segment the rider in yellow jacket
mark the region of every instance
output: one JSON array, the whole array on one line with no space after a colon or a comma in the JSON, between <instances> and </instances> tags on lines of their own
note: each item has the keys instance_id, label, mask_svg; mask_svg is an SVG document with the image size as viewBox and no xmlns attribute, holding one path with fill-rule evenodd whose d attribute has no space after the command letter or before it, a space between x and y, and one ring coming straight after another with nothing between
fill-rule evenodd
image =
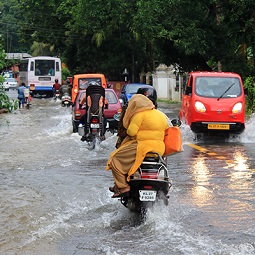
<instances>
[{"instance_id":1,"label":"rider in yellow jacket","mask_svg":"<svg viewBox=\"0 0 255 255\"><path fill-rule=\"evenodd\" d=\"M163 113L156 109L152 101L145 96L140 94L135 94L130 100L123 121L124 128L127 128L127 136L122 143L120 147L111 154L108 160L106 170L112 169L115 185L112 189L115 193L112 197L119 197L127 195L130 189L130 188L127 182L130 180L130 176L136 171L142 162L147 152L153 151L163 155L165 150L164 137L165 131L168 127L166 116Z\"/></svg>"}]
</instances>

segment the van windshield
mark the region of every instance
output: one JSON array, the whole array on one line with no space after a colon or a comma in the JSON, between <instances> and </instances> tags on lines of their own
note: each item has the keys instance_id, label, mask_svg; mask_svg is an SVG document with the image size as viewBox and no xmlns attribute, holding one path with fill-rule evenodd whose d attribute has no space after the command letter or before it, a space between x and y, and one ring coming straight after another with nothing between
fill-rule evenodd
<instances>
[{"instance_id":1,"label":"van windshield","mask_svg":"<svg viewBox=\"0 0 255 255\"><path fill-rule=\"evenodd\" d=\"M80 78L78 79L79 89L86 89L89 85L91 82L95 82L99 84L98 85L102 86L101 79L102 78Z\"/></svg>"},{"instance_id":2,"label":"van windshield","mask_svg":"<svg viewBox=\"0 0 255 255\"><path fill-rule=\"evenodd\" d=\"M240 82L238 78L228 77L197 77L195 83L195 93L200 96L206 97L217 98L232 98L240 96L242 91Z\"/></svg>"}]
</instances>

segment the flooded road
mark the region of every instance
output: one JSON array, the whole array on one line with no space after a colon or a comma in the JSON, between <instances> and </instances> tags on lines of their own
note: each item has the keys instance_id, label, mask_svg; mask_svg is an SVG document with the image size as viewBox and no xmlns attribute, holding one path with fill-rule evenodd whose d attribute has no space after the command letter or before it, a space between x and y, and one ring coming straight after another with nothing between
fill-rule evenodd
<instances>
[{"instance_id":1,"label":"flooded road","mask_svg":"<svg viewBox=\"0 0 255 255\"><path fill-rule=\"evenodd\" d=\"M104 170L107 159L115 145L116 136L107 132L107 138L93 151L89 151L78 135L72 133L71 116L71 109L61 107L60 103L49 99L40 99L34 98L31 109L20 109L11 114L0 114L0 195L0 254L7 255L71 255L95 255L104 254L109 255L178 254L218 254L222 255L237 254L255 254L255 136L254 131L255 118L251 118L247 125L245 133L238 139L221 143L219 141L195 142L189 128L182 125L184 151L168 158L169 172L172 184L168 207L158 204L148 212L148 216L145 222L139 223L137 215L129 212L117 199L112 199L108 187L112 185L111 173ZM162 109L169 115L174 114L171 109ZM9 91L12 97L15 91Z\"/></svg>"}]
</instances>

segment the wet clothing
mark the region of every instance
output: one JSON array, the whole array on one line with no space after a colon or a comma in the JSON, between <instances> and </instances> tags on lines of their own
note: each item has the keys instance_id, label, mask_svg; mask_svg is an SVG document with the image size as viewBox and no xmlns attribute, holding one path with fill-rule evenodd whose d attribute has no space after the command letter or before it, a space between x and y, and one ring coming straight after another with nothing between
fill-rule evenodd
<instances>
[{"instance_id":1,"label":"wet clothing","mask_svg":"<svg viewBox=\"0 0 255 255\"><path fill-rule=\"evenodd\" d=\"M20 109L22 104L23 106L25 102L24 89L26 89L26 86L25 85L21 85L21 87L20 85L17 91L18 93L19 107Z\"/></svg>"},{"instance_id":2,"label":"wet clothing","mask_svg":"<svg viewBox=\"0 0 255 255\"><path fill-rule=\"evenodd\" d=\"M71 97L71 87L69 85L65 85L65 84L61 86L59 90L60 94L60 98L66 93L68 93Z\"/></svg>"},{"instance_id":3,"label":"wet clothing","mask_svg":"<svg viewBox=\"0 0 255 255\"><path fill-rule=\"evenodd\" d=\"M107 170L111 169L116 184L118 188L124 188L128 187L127 181L129 181L132 174L134 174L142 162L147 152L153 151L163 155L165 150L164 137L165 130L168 126L166 117L160 111L156 110L152 102L145 96L140 94L136 94L130 99L123 121L123 126L127 129L126 131L128 136L125 138L120 147L111 154L108 160L106 168Z\"/></svg>"},{"instance_id":4,"label":"wet clothing","mask_svg":"<svg viewBox=\"0 0 255 255\"><path fill-rule=\"evenodd\" d=\"M53 90L55 91L60 90L61 85L59 83L55 83L53 86Z\"/></svg>"}]
</instances>

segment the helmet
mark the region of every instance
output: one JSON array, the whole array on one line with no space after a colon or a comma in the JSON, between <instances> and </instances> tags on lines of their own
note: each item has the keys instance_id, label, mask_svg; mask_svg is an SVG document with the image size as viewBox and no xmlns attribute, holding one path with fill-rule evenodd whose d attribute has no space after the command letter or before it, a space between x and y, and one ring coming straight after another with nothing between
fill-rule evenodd
<instances>
[{"instance_id":1,"label":"helmet","mask_svg":"<svg viewBox=\"0 0 255 255\"><path fill-rule=\"evenodd\" d=\"M66 84L70 84L70 79L66 79Z\"/></svg>"},{"instance_id":2,"label":"helmet","mask_svg":"<svg viewBox=\"0 0 255 255\"><path fill-rule=\"evenodd\" d=\"M142 86L138 89L136 94L140 94L144 95L150 99L157 108L157 93L154 87L150 85L145 85L143 86Z\"/></svg>"},{"instance_id":3,"label":"helmet","mask_svg":"<svg viewBox=\"0 0 255 255\"><path fill-rule=\"evenodd\" d=\"M59 82L58 81L58 79L55 79L55 83Z\"/></svg>"}]
</instances>

